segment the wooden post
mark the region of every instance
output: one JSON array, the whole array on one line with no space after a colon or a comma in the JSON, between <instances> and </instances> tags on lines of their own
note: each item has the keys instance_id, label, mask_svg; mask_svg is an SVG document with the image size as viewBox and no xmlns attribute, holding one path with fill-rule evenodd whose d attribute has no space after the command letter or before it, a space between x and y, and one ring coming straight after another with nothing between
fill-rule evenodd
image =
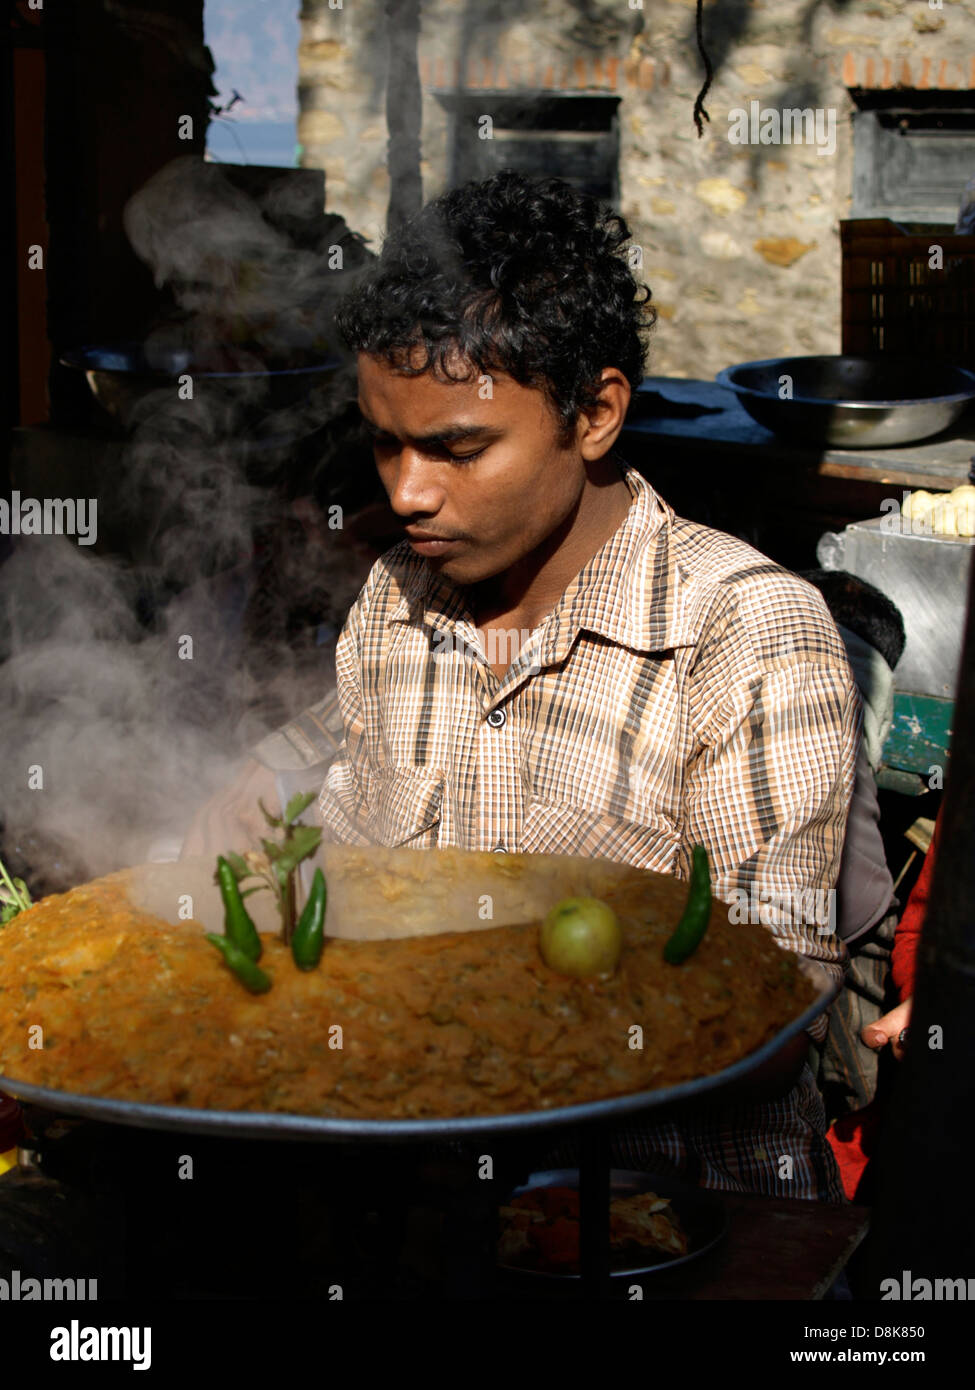
<instances>
[{"instance_id":1,"label":"wooden post","mask_svg":"<svg viewBox=\"0 0 975 1390\"><path fill-rule=\"evenodd\" d=\"M419 33L419 0L386 0L385 10L389 36L386 111L388 133L388 168L390 180L390 194L387 217L387 230L392 231L420 209L422 202L422 183L420 169L420 149L422 118L422 105L417 53Z\"/></svg>"}]
</instances>

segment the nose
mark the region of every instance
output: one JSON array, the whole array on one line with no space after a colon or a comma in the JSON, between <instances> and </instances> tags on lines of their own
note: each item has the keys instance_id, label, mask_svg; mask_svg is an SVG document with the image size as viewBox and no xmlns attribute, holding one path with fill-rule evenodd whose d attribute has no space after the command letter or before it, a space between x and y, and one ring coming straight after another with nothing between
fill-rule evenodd
<instances>
[{"instance_id":1,"label":"nose","mask_svg":"<svg viewBox=\"0 0 975 1390\"><path fill-rule=\"evenodd\" d=\"M415 450L405 446L397 455L383 459L378 465L381 478L389 496L390 507L398 516L435 515L440 509L445 498L442 484L437 477L436 462L424 457Z\"/></svg>"}]
</instances>

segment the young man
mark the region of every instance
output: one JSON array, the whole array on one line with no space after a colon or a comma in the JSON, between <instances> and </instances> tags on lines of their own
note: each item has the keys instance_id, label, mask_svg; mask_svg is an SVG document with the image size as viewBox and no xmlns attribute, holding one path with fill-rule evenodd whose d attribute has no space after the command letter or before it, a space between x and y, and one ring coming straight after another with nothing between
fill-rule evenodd
<instances>
[{"instance_id":1,"label":"young man","mask_svg":"<svg viewBox=\"0 0 975 1390\"><path fill-rule=\"evenodd\" d=\"M643 478L612 455L632 393L643 377L645 331L654 319L620 251L630 234L622 220L555 180L539 183L506 173L446 194L394 235L339 312L339 326L358 357L360 410L374 442L376 468L407 536L375 564L338 640L336 664L344 740L327 775L320 803L327 836L346 842L602 856L686 877L695 843L708 849L716 897L772 903L770 927L781 944L841 977L845 952L833 933L797 923L787 904L832 887L838 872L859 736L859 701L840 638L819 593L741 542L675 516ZM842 1201L803 1038L767 1071L764 1088L644 1130L630 1159L669 1158L706 1186Z\"/></svg>"}]
</instances>

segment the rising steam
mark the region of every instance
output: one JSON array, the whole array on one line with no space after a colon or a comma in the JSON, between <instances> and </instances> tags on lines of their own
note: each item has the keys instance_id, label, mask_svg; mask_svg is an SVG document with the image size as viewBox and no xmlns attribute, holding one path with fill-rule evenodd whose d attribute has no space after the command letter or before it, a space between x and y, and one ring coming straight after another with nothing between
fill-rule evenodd
<instances>
[{"instance_id":1,"label":"rising steam","mask_svg":"<svg viewBox=\"0 0 975 1390\"><path fill-rule=\"evenodd\" d=\"M144 392L124 409L125 441L116 477L103 467L98 509L100 528L124 544L82 549L68 536L21 536L0 574L0 751L4 856L44 891L153 857L173 857L194 810L229 777L254 740L323 695L330 677L328 646L364 579L372 556L351 544L344 529L330 529L309 497L353 509L375 496L375 474L349 444L354 395L351 372L300 381L282 404L265 377L195 380L191 399L180 397L173 382ZM131 199L124 221L133 246L174 298L175 309L147 336L147 356L178 346L189 352L195 370L249 370L318 361L335 351L331 317L349 271L368 256L341 221L319 213L319 231L310 236L307 208L290 205L291 186L285 178L263 208L226 181L217 165L181 158L161 171ZM341 271L330 247L344 245Z\"/></svg>"}]
</instances>

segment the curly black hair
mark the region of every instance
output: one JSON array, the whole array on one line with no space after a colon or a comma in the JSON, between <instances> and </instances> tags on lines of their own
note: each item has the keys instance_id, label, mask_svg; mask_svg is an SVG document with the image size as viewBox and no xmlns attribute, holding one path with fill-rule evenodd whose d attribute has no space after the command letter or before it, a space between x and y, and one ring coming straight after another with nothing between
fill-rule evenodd
<instances>
[{"instance_id":1,"label":"curly black hair","mask_svg":"<svg viewBox=\"0 0 975 1390\"><path fill-rule=\"evenodd\" d=\"M648 286L638 284L621 249L631 236L625 220L556 178L536 180L507 169L483 181L470 182L437 198L386 238L380 256L342 301L335 320L350 349L382 358L397 370L413 376L432 370L449 380L469 380L473 374L505 373L522 385L543 389L559 420L563 439L569 436L580 413L596 404L601 370L612 365L624 373L635 391L643 378L648 334L656 319Z\"/></svg>"}]
</instances>

